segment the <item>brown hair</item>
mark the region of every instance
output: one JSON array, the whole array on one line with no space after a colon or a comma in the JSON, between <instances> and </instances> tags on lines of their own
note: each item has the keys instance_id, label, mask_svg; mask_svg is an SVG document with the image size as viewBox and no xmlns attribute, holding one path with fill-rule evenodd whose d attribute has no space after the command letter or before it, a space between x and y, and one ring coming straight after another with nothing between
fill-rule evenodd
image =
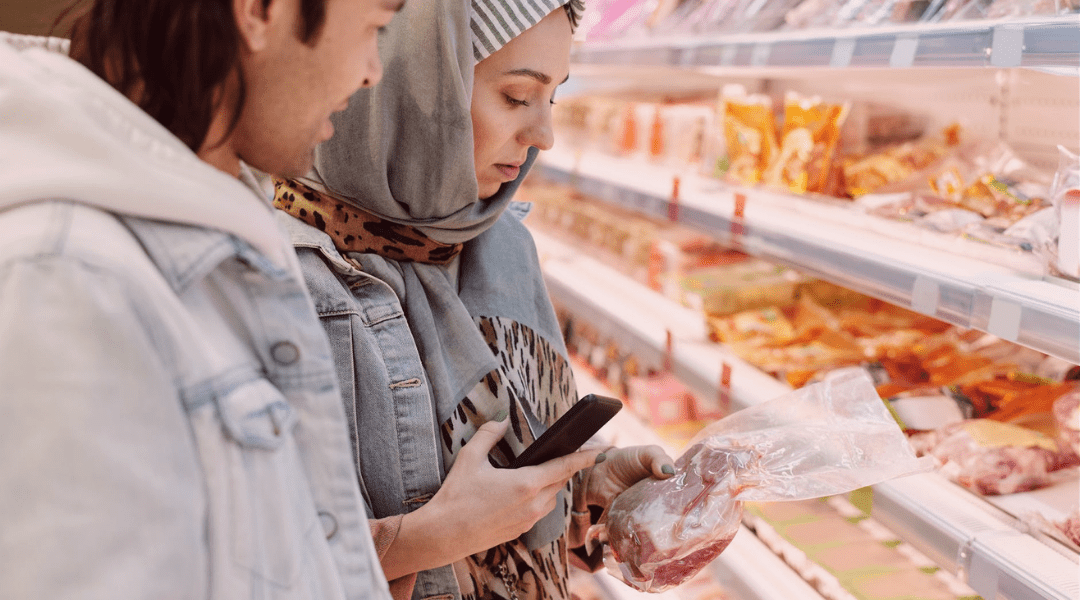
<instances>
[{"instance_id":1,"label":"brown hair","mask_svg":"<svg viewBox=\"0 0 1080 600\"><path fill-rule=\"evenodd\" d=\"M57 25L74 11L79 11L70 28L71 56L137 104L193 150L197 151L205 142L213 115L224 100L221 87L231 76L236 76L238 83L229 131L236 125L246 98L244 78L239 66L241 39L233 14L232 0L88 0L76 0L56 21ZM325 19L326 0L300 0L300 22L296 37L309 46L316 41ZM275 0L261 0L265 10Z\"/></svg>"}]
</instances>

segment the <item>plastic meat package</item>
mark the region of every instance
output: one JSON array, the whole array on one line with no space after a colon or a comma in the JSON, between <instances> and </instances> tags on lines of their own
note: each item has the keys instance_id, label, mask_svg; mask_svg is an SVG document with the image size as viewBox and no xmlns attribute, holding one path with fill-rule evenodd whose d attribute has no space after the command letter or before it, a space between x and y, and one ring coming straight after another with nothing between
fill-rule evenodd
<instances>
[{"instance_id":1,"label":"plastic meat package","mask_svg":"<svg viewBox=\"0 0 1080 600\"><path fill-rule=\"evenodd\" d=\"M911 440L920 455L931 455L940 463L942 474L964 487L983 495L999 495L1033 490L1052 484L1051 472L1080 463L1072 450L1061 449L1053 439L1039 432L1014 425L983 419L975 419L947 426L941 429L912 436Z\"/></svg>"},{"instance_id":2,"label":"plastic meat package","mask_svg":"<svg viewBox=\"0 0 1080 600\"><path fill-rule=\"evenodd\" d=\"M689 448L676 462L676 475L666 480L646 479L617 496L601 523L590 529L590 538L608 542L606 561L610 572L638 590L658 593L687 581L727 548L740 526L743 501L764 502L802 500L842 493L890 479L929 470L929 461L917 458L863 370L845 370L834 373L824 381L736 413L709 426L692 440Z\"/></svg>"}]
</instances>

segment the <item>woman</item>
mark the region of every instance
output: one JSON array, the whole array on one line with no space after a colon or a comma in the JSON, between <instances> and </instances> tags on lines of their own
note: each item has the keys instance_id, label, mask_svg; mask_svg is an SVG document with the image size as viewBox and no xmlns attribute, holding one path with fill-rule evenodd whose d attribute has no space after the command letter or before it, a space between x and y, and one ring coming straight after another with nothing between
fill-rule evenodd
<instances>
[{"instance_id":1,"label":"woman","mask_svg":"<svg viewBox=\"0 0 1080 600\"><path fill-rule=\"evenodd\" d=\"M316 171L309 180L278 182L275 204L285 212L314 299L333 344L353 431L358 466L383 567L395 598L567 598L568 549L581 547L592 505L604 509L616 493L646 476L668 477L672 461L657 447L582 452L535 467L513 470L494 469L487 461L517 455L577 400L573 378L529 233L506 207L537 152L552 145L550 106L555 89L567 77L572 28L581 5L563 0L473 1L472 11L462 2L411 2L382 40L387 62L383 81L374 92L354 96L347 111L335 121L337 136L317 152ZM574 559L595 568L599 557L576 552Z\"/></svg>"}]
</instances>

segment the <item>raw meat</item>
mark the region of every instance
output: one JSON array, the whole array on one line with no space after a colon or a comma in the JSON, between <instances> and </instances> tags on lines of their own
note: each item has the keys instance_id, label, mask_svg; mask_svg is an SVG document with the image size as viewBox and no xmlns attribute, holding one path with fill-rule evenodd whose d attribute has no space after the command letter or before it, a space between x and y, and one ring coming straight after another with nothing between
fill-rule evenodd
<instances>
[{"instance_id":1,"label":"raw meat","mask_svg":"<svg viewBox=\"0 0 1080 600\"><path fill-rule=\"evenodd\" d=\"M1051 484L1050 472L1077 464L1076 456L1069 452L1059 451L1055 443L1044 435L1015 426L983 420L972 420L950 425L936 431L913 436L911 441L918 454L934 456L941 464L941 473L961 485L983 495L999 495L1033 490ZM987 443L988 432L997 440L993 443Z\"/></svg>"},{"instance_id":2,"label":"raw meat","mask_svg":"<svg viewBox=\"0 0 1080 600\"><path fill-rule=\"evenodd\" d=\"M1075 544L1080 545L1080 508L1076 508L1065 520L1055 523L1055 526L1070 540Z\"/></svg>"},{"instance_id":3,"label":"raw meat","mask_svg":"<svg viewBox=\"0 0 1080 600\"><path fill-rule=\"evenodd\" d=\"M609 509L607 520L608 543L616 560L620 563L626 582L643 591L656 592L675 586L688 579L717 557L729 544L739 527L742 503L732 498L742 487L738 482L757 459L757 452L747 448L718 449L699 442L676 461L676 475L666 480L646 479L618 496Z\"/></svg>"}]
</instances>

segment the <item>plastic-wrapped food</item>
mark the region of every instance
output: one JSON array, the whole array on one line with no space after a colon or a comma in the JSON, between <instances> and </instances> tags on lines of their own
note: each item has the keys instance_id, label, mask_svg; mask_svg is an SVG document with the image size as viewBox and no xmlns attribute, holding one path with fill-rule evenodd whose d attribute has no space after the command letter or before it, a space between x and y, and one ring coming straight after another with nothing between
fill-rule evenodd
<instances>
[{"instance_id":1,"label":"plastic-wrapped food","mask_svg":"<svg viewBox=\"0 0 1080 600\"><path fill-rule=\"evenodd\" d=\"M1050 196L1056 212L1059 225L1057 236L1056 259L1054 263L1059 273L1074 278L1080 278L1080 157L1059 145L1059 165L1051 187Z\"/></svg>"},{"instance_id":2,"label":"plastic-wrapped food","mask_svg":"<svg viewBox=\"0 0 1080 600\"><path fill-rule=\"evenodd\" d=\"M1080 508L1074 508L1072 512L1063 520L1055 523L1055 526L1074 544L1080 546Z\"/></svg>"},{"instance_id":3,"label":"plastic-wrapped food","mask_svg":"<svg viewBox=\"0 0 1080 600\"><path fill-rule=\"evenodd\" d=\"M765 169L770 163L777 150L775 119L773 114L771 100L766 96L758 95L743 97L728 97L723 99L723 111L724 133L729 162L727 177L731 181L746 185L752 185L759 182Z\"/></svg>"},{"instance_id":4,"label":"plastic-wrapped food","mask_svg":"<svg viewBox=\"0 0 1080 600\"><path fill-rule=\"evenodd\" d=\"M940 136L928 136L916 141L896 145L870 155L848 157L841 161L841 168L847 195L854 198L870 193L897 191L894 187L908 179L918 172L930 167L951 153L959 144L960 129L958 125L951 125L942 131Z\"/></svg>"},{"instance_id":5,"label":"plastic-wrapped food","mask_svg":"<svg viewBox=\"0 0 1080 600\"><path fill-rule=\"evenodd\" d=\"M1058 431L1059 441L1061 445L1072 449L1074 453L1080 455L1080 390L1059 397L1054 403L1053 411Z\"/></svg>"},{"instance_id":6,"label":"plastic-wrapped food","mask_svg":"<svg viewBox=\"0 0 1080 600\"><path fill-rule=\"evenodd\" d=\"M1049 485L1052 481L1049 474L1053 471L1078 464L1080 460L1070 451L1062 451L1053 439L1041 433L1014 425L983 419L975 419L947 426L936 431L912 435L912 444L919 453L934 457L941 465L942 474L966 488L984 495L1000 495L1033 490Z\"/></svg>"},{"instance_id":7,"label":"plastic-wrapped food","mask_svg":"<svg viewBox=\"0 0 1080 600\"><path fill-rule=\"evenodd\" d=\"M691 578L726 548L739 528L743 501L765 502L809 499L842 493L886 480L927 470L927 464L917 458L863 371L840 372L821 382L731 415L706 428L691 442L691 446L676 462L676 475L666 480L645 479L618 496L609 508L605 520L591 530L590 535L608 541L608 569L636 589L658 593Z\"/></svg>"},{"instance_id":8,"label":"plastic-wrapped food","mask_svg":"<svg viewBox=\"0 0 1080 600\"><path fill-rule=\"evenodd\" d=\"M805 98L790 92L785 99L784 119L778 152L772 157L761 178L765 184L799 193L824 191L841 129L849 109L848 104L834 104L823 102L819 97Z\"/></svg>"}]
</instances>

